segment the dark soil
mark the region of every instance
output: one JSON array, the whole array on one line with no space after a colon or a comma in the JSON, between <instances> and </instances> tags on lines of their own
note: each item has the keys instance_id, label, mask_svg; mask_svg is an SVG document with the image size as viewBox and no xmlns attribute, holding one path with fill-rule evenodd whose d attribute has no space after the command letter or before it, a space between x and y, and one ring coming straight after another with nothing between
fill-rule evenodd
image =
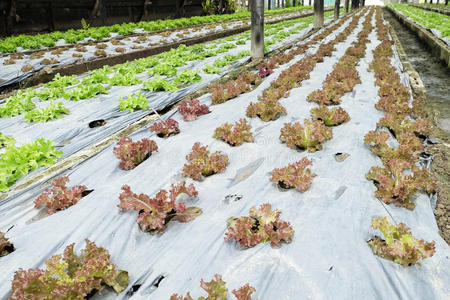
<instances>
[{"instance_id":1,"label":"dark soil","mask_svg":"<svg viewBox=\"0 0 450 300\"><path fill-rule=\"evenodd\" d=\"M440 60L433 55L421 41L417 38L415 34L399 23L395 17L385 10L384 16L394 28L412 65L419 74L424 84L427 91L427 96L425 108L427 115L433 123L434 127L433 132L433 136L440 143L427 146L426 151L434 155L434 160L432 164L432 169L437 178L438 184L437 193L438 197L437 204L435 211L436 220L442 237L450 244L450 86L450 69L445 66Z\"/></svg>"}]
</instances>

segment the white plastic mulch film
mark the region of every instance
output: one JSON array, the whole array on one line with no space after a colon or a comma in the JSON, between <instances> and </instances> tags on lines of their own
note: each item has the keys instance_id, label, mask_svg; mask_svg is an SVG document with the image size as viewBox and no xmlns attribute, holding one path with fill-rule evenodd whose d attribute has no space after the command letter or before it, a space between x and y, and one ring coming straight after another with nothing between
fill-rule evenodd
<instances>
[{"instance_id":1,"label":"white plastic mulch film","mask_svg":"<svg viewBox=\"0 0 450 300\"><path fill-rule=\"evenodd\" d=\"M17 83L29 77L46 66L42 61L46 60L54 59L58 62L47 66L54 67L68 65L72 64L76 62L93 60L100 57L94 53L97 51L96 44L88 45L84 45L86 52L79 52L74 45L91 42L95 40L91 38L86 38L76 44L68 44L62 39L56 43L56 46L66 46L71 47L61 53L50 53L53 51L45 51L49 48L40 49L40 51L44 51L43 57L35 58L30 54L24 54L23 58L14 58L15 64L9 64L6 62L12 59L10 55L5 55L0 58L0 87ZM106 47L104 50L107 55L112 55L119 54L116 49L121 48L125 50L125 54L142 49L155 47L157 45L178 42L187 39L204 36L210 34L241 27L246 25L249 21L248 19L239 19L225 23L226 27L221 26L224 23L211 24L205 24L204 26L195 28L196 31L182 28L167 34L147 32L141 28L134 29L134 33L138 36L123 37L116 33L111 32L111 39L120 39L121 44L113 44L108 38L102 42ZM298 12L270 15L265 16L266 21L276 21L296 16L300 16L306 13L303 11ZM139 40L139 33L140 34L149 34L145 40ZM32 66L32 70L21 70L28 65ZM27 50L19 48L17 52ZM74 55L82 55L81 57L73 56Z\"/></svg>"},{"instance_id":2,"label":"white plastic mulch film","mask_svg":"<svg viewBox=\"0 0 450 300\"><path fill-rule=\"evenodd\" d=\"M11 118L1 118L0 123L0 131L5 135L12 135L20 143L30 142L39 137L54 140L58 148L63 151L65 157L91 144L99 141L148 114L153 110L137 111L132 113L128 111L119 111L118 103L121 96L125 97L142 89L143 84L129 86L113 86L109 89L107 94L101 94L96 97L76 102L61 98L52 102L61 102L69 109L70 114L53 121L42 123L28 123L22 115ZM222 68L221 74L208 74L201 72L202 79L199 83L192 84L175 92L143 92L148 98L150 107L158 111L177 102L183 97L216 80L225 74L235 69L248 60L248 56L238 60L235 64ZM227 55L235 55L242 51L249 49L250 40L243 45L239 45L225 53L199 61L187 62L187 65L178 68L179 71L187 69L200 71L207 65L212 65L214 61ZM286 43L299 38L312 28L310 24L309 26L271 46L270 49L275 49ZM90 122L99 119L107 121L106 126L91 129L88 125ZM140 79L146 81L149 77L146 72L136 75ZM41 102L35 101L38 107L45 107L49 105L49 101ZM304 23L300 18L299 22L286 28L288 30Z\"/></svg>"},{"instance_id":3,"label":"white plastic mulch film","mask_svg":"<svg viewBox=\"0 0 450 300\"><path fill-rule=\"evenodd\" d=\"M128 86L113 86L109 89L107 94L101 94L89 99L78 101L72 101L61 98L52 102L61 102L69 109L70 114L49 122L35 123L28 123L24 118L24 114L9 118L0 118L0 132L6 135L13 136L19 145L31 142L40 137L54 141L57 149L63 151L63 157L67 157L84 148L99 142L130 124L140 119L154 110L159 111L179 101L187 95L205 86L247 62L248 56L236 60L234 64L222 68L220 74L209 74L201 72L202 81L189 85L175 92L149 92L141 91L148 99L150 108L146 110L140 110L132 112L119 110L118 104L120 98L139 91L143 88L143 84ZM213 65L214 61L222 58L226 55L235 55L250 48L250 40L242 45L236 45L236 47L218 55L201 60L187 62L186 65L177 68L178 71L187 70L196 70L201 71L206 65ZM268 50L274 50L305 35L312 27L307 20L300 19L292 24L287 24L283 30L287 32L292 29L303 28L270 46ZM38 107L48 107L51 101L39 101L39 97L34 97L34 101ZM105 120L106 124L100 127L90 128L89 123L96 120ZM146 71L135 76L145 81L151 78ZM36 170L18 181L20 181L41 170ZM80 80L85 76L90 76L85 74L79 77ZM225 39L220 44L228 44ZM266 37L269 41L273 35ZM208 45L215 43L211 41ZM112 77L115 73L108 75Z\"/></svg>"},{"instance_id":4,"label":"white plastic mulch film","mask_svg":"<svg viewBox=\"0 0 450 300\"><path fill-rule=\"evenodd\" d=\"M333 138L325 143L322 150L312 153L294 151L278 140L283 123L309 119L309 110L318 105L306 101L307 94L320 87L333 66L357 37L364 18L344 42L337 44L332 56L317 64L308 79L281 101L288 114L266 124L257 118L248 119L256 142L234 147L212 138L213 130L225 122L233 123L245 116L245 109L284 70L304 56L318 50L316 46L277 69L256 89L223 104L210 107L212 112L192 122L184 122L177 111L168 112L163 118L172 117L180 123L181 134L165 139L157 137L146 127L131 135L133 140L151 137L160 149L132 171L120 170L111 146L82 164L64 173L70 177L70 185L83 184L94 191L69 209L43 218L43 210L33 209L33 201L46 186L37 186L18 196L0 202L0 231L8 231L7 235L17 250L0 260L0 298L9 296L14 272L18 269L43 267L45 259L61 252L69 244L75 241L77 252L84 247L84 239L88 238L109 250L113 263L130 273L129 288L118 296L106 289L94 298L117 299L168 299L172 293L185 294L189 291L194 298L204 294L199 285L200 279L211 280L216 273L222 275L230 291L248 283L256 288L254 299L450 299L450 248L439 235L429 197L425 194L418 194L413 212L392 205L384 206L374 196L376 187L364 177L371 166L383 164L363 143L364 134L375 128L383 113L373 108L378 99L374 76L368 69L373 57L372 52L379 43L374 29L370 34L365 58L361 59L357 67L362 83L343 97L341 106L349 113L352 120L333 129ZM170 222L163 235L151 235L138 229L136 211L121 212L117 206L122 185L129 184L134 193L144 193L153 196L161 189L183 180L182 171L186 156L197 140L212 151L220 150L228 155L230 163L225 172L208 177L201 182L193 181L199 193L198 198L185 200L187 205L200 207L204 213L189 223ZM405 267L374 255L366 242L379 233L370 228L372 217L388 216L387 210L398 221L410 226L415 237L436 242L436 254L422 262L422 266ZM228 217L248 215L249 208L268 202L281 211L281 218L290 222L295 231L292 242L274 248L268 243L245 249L233 242L224 242ZM269 179L269 171L297 161L303 157L312 158L315 177L309 190L303 193L293 190L282 192ZM333 156L339 152L348 153L349 157L340 163ZM325 39L324 43L334 38L348 22ZM134 294L127 293L133 285L142 285ZM200 98L202 103L210 105L209 94ZM392 63L402 66L396 55ZM407 82L407 75L401 74L403 81Z\"/></svg>"}]
</instances>

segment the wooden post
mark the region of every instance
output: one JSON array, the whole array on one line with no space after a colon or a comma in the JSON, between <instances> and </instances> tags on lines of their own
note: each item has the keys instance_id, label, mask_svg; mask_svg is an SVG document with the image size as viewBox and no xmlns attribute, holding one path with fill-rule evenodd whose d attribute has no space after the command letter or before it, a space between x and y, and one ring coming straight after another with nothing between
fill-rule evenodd
<instances>
[{"instance_id":1,"label":"wooden post","mask_svg":"<svg viewBox=\"0 0 450 300\"><path fill-rule=\"evenodd\" d=\"M314 28L316 28L317 29L322 27L324 23L324 0L315 0L314 3Z\"/></svg>"},{"instance_id":2,"label":"wooden post","mask_svg":"<svg viewBox=\"0 0 450 300\"><path fill-rule=\"evenodd\" d=\"M335 0L334 15L334 20L335 20L339 19L340 7L340 0Z\"/></svg>"},{"instance_id":3,"label":"wooden post","mask_svg":"<svg viewBox=\"0 0 450 300\"><path fill-rule=\"evenodd\" d=\"M105 1L103 0L99 0L99 9L101 21L102 25L104 26L106 25L106 21L107 15L106 17Z\"/></svg>"},{"instance_id":4,"label":"wooden post","mask_svg":"<svg viewBox=\"0 0 450 300\"><path fill-rule=\"evenodd\" d=\"M264 0L252 0L251 13L251 53L252 59L259 59L264 57Z\"/></svg>"},{"instance_id":5,"label":"wooden post","mask_svg":"<svg viewBox=\"0 0 450 300\"><path fill-rule=\"evenodd\" d=\"M8 34L12 32L13 25L16 23L16 4L17 6L16 0L11 0L10 3L9 11L6 22L7 28L6 30Z\"/></svg>"}]
</instances>

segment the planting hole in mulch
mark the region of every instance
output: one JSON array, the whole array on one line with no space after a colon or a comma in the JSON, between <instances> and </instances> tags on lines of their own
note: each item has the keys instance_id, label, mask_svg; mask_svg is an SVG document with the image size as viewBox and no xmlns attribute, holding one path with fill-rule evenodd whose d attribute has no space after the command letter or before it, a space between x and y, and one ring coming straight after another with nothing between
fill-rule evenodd
<instances>
[{"instance_id":1,"label":"planting hole in mulch","mask_svg":"<svg viewBox=\"0 0 450 300\"><path fill-rule=\"evenodd\" d=\"M152 282L151 286L158 288L160 283L161 283L161 282L165 277L166 276L160 275Z\"/></svg>"},{"instance_id":2,"label":"planting hole in mulch","mask_svg":"<svg viewBox=\"0 0 450 300\"><path fill-rule=\"evenodd\" d=\"M290 191L288 190L292 189L292 187L288 185L286 185L283 181L279 181L277 185L278 189L283 192Z\"/></svg>"},{"instance_id":3,"label":"planting hole in mulch","mask_svg":"<svg viewBox=\"0 0 450 300\"><path fill-rule=\"evenodd\" d=\"M126 295L129 297L133 295L136 291L137 292L142 285L140 284L136 284L132 286L128 291Z\"/></svg>"},{"instance_id":4,"label":"planting hole in mulch","mask_svg":"<svg viewBox=\"0 0 450 300\"><path fill-rule=\"evenodd\" d=\"M7 255L15 251L14 245L12 244L8 244L10 245L5 246L2 251L1 253L0 251L0 257L6 256Z\"/></svg>"},{"instance_id":5,"label":"planting hole in mulch","mask_svg":"<svg viewBox=\"0 0 450 300\"><path fill-rule=\"evenodd\" d=\"M337 162L342 162L350 156L348 153L344 153L338 152L334 154L334 157Z\"/></svg>"},{"instance_id":6,"label":"planting hole in mulch","mask_svg":"<svg viewBox=\"0 0 450 300\"><path fill-rule=\"evenodd\" d=\"M90 194L90 193L94 191L93 189L89 190L85 190L81 193L82 197L84 197Z\"/></svg>"},{"instance_id":7,"label":"planting hole in mulch","mask_svg":"<svg viewBox=\"0 0 450 300\"><path fill-rule=\"evenodd\" d=\"M100 127L105 125L108 123L105 120L101 119L97 120L95 120L90 122L89 124L89 128L90 128Z\"/></svg>"}]
</instances>

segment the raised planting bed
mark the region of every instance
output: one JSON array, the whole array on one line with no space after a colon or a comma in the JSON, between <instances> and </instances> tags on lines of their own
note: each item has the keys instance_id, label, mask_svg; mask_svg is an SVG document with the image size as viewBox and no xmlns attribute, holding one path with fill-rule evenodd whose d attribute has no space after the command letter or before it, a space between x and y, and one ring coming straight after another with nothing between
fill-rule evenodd
<instances>
[{"instance_id":1,"label":"raised planting bed","mask_svg":"<svg viewBox=\"0 0 450 300\"><path fill-rule=\"evenodd\" d=\"M155 111L161 111L208 84L218 79L246 62L249 57L248 44L249 33L245 33L206 44L187 47L183 45L159 55L112 67L105 67L79 77L71 76L56 76L54 80L37 89L28 89L6 99L4 104L0 106L0 132L14 137L19 144L30 142L37 137L45 137L54 141L58 150L63 152L64 159L86 147L95 144ZM303 36L310 30L312 17L308 17L266 26L267 50L272 51ZM6 185L11 186L12 180Z\"/></svg>"},{"instance_id":2,"label":"raised planting bed","mask_svg":"<svg viewBox=\"0 0 450 300\"><path fill-rule=\"evenodd\" d=\"M406 26L411 30L424 42L428 45L433 53L447 65L450 66L450 30L448 24L450 21L450 17L445 15L428 11L421 10L420 8L397 4L392 4L386 7Z\"/></svg>"},{"instance_id":3,"label":"raised planting bed","mask_svg":"<svg viewBox=\"0 0 450 300\"><path fill-rule=\"evenodd\" d=\"M444 300L449 293L450 248L437 232L429 194L405 181L399 183L408 188L412 209L385 203L378 187L411 173L397 174L375 184L365 178L372 167L389 168L398 158L385 165L388 155L401 154L395 145L400 144L408 134L411 141L423 141L425 120L420 117L417 99L411 107L411 90L382 17L381 9L364 8L264 62L263 75L270 65L271 73L241 93L221 103L213 104L212 93L206 93L188 107L208 106L210 111L192 108L196 119L185 121L181 111L175 108L161 115L162 120L172 119L178 123L179 134L159 138L150 124L129 135L133 141L154 140L159 149L131 170L122 170L114 153L115 143L81 164L62 172L70 178L70 186L85 185L94 191L68 208L47 216L34 207L34 201L50 183L37 185L23 193L0 202L0 231L4 232L13 225L6 235L16 250L1 259L0 297L8 297L15 288L11 283L18 269L44 269L42 258L60 254L69 244L81 245L73 252L78 255L85 237L107 250L115 270L126 270L129 276L128 285L117 297L115 290L107 287L94 297L179 300L189 296L232 297L231 292L239 299L261 299L334 298L337 293L351 299L431 298ZM285 123L303 122L319 104L307 100L308 94L326 87L326 78L342 65L341 58L354 53L359 58L356 64L345 64L355 70L361 81L339 97L340 106L351 119L330 128L334 137L323 142L320 150L309 152L286 147L278 138ZM254 140L233 146L214 137L216 129L227 123L237 128L244 117ZM279 95L270 101L278 101L287 111L274 120L246 117L246 107L251 103L264 102L269 95ZM365 144L364 137L376 128L389 134L389 143L382 153L374 151L375 144ZM197 180L186 175L185 165L196 164L202 176ZM413 150L408 160L423 172L428 172ZM306 74L292 71L307 62L314 65ZM398 107L396 119L387 118ZM339 154L347 153L346 159L335 160ZM388 192L397 192L395 183ZM365 47L363 56L356 48ZM277 186L281 179L284 189Z\"/></svg>"},{"instance_id":4,"label":"raised planting bed","mask_svg":"<svg viewBox=\"0 0 450 300\"><path fill-rule=\"evenodd\" d=\"M439 13L441 14L450 15L450 8L444 4L440 4L418 3L409 3L409 5L415 7Z\"/></svg>"},{"instance_id":5,"label":"raised planting bed","mask_svg":"<svg viewBox=\"0 0 450 300\"><path fill-rule=\"evenodd\" d=\"M0 57L0 64L2 68L0 75L0 88L15 87L20 81L23 86L29 86L48 81L57 73L65 75L79 74L83 72L101 67L105 65L112 65L151 55L157 54L182 44L190 45L220 38L246 31L250 28L249 19L239 19L221 23L213 23L195 26L149 32L142 32L127 36L119 36L105 40L92 40L74 45L66 45L10 54L6 54ZM306 16L312 15L311 10L302 10L289 13L267 15L265 24L273 24Z\"/></svg>"}]
</instances>

